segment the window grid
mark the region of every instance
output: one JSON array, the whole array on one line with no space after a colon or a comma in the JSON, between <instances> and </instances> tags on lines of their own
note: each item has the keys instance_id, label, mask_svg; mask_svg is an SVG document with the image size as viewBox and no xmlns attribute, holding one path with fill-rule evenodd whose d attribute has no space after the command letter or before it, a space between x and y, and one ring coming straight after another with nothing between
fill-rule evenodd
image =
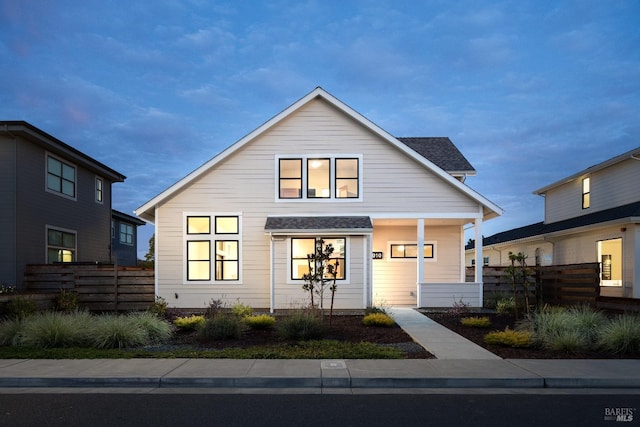
<instances>
[{"instance_id":1,"label":"window grid","mask_svg":"<svg viewBox=\"0 0 640 427\"><path fill-rule=\"evenodd\" d=\"M51 156L47 156L47 189L52 191L58 193L74 198L76 197L76 180L75 167L61 161Z\"/></svg>"},{"instance_id":2,"label":"window grid","mask_svg":"<svg viewBox=\"0 0 640 427\"><path fill-rule=\"evenodd\" d=\"M406 259L417 258L417 244L390 244L391 259ZM434 244L430 243L425 243L424 248L423 259L434 259Z\"/></svg>"},{"instance_id":3,"label":"window grid","mask_svg":"<svg viewBox=\"0 0 640 427\"><path fill-rule=\"evenodd\" d=\"M338 261L338 266L336 280L346 280L346 237L320 238L313 237L309 238L291 238L291 256L290 267L291 271L290 280L302 280L303 275L309 273L308 254L318 252L318 244L320 240L325 240L324 245L319 249L322 250L329 244L333 244L334 250L329 263L334 264Z\"/></svg>"}]
</instances>

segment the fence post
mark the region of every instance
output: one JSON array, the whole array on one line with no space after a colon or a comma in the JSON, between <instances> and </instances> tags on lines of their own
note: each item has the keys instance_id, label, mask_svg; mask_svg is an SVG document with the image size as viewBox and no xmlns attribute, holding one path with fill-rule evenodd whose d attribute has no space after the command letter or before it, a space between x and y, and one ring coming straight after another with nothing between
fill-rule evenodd
<instances>
[{"instance_id":1,"label":"fence post","mask_svg":"<svg viewBox=\"0 0 640 427\"><path fill-rule=\"evenodd\" d=\"M117 314L118 310L118 302L119 298L118 293L118 265L117 258L116 258L113 265L114 271L114 310Z\"/></svg>"}]
</instances>

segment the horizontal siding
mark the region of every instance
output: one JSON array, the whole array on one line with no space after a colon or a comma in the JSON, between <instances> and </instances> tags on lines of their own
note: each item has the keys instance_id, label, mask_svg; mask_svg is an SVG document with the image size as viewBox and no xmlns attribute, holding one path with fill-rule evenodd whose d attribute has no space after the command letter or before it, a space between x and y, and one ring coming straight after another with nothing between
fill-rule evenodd
<instances>
[{"instance_id":1,"label":"horizontal siding","mask_svg":"<svg viewBox=\"0 0 640 427\"><path fill-rule=\"evenodd\" d=\"M481 307L482 305L480 298L481 288L479 284L465 283L467 284L455 284L447 283L437 284L431 283L421 285L421 298L420 307L453 307L454 304L462 302L472 307Z\"/></svg>"}]
</instances>

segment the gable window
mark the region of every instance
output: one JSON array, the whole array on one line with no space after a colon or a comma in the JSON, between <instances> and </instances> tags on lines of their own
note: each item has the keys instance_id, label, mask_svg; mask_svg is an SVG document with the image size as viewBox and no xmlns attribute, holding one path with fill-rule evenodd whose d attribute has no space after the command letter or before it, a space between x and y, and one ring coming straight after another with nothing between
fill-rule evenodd
<instances>
[{"instance_id":1,"label":"gable window","mask_svg":"<svg viewBox=\"0 0 640 427\"><path fill-rule=\"evenodd\" d=\"M240 215L218 215L212 214L210 215L186 215L185 233L186 247L186 281L204 281L209 282L240 281Z\"/></svg>"},{"instance_id":2,"label":"gable window","mask_svg":"<svg viewBox=\"0 0 640 427\"><path fill-rule=\"evenodd\" d=\"M133 225L124 223L120 223L119 230L119 239L120 243L128 245L133 245L134 234L134 230Z\"/></svg>"},{"instance_id":3,"label":"gable window","mask_svg":"<svg viewBox=\"0 0 640 427\"><path fill-rule=\"evenodd\" d=\"M309 237L307 238L291 238L291 280L302 280L304 275L310 273L309 262L307 256L323 250L330 244L334 249L329 264L337 265L336 272L336 280L346 280L346 237L340 237L325 238L315 237ZM326 277L331 279L327 272Z\"/></svg>"},{"instance_id":4,"label":"gable window","mask_svg":"<svg viewBox=\"0 0 640 427\"><path fill-rule=\"evenodd\" d=\"M582 180L582 209L586 209L590 207L590 177L587 177Z\"/></svg>"},{"instance_id":5,"label":"gable window","mask_svg":"<svg viewBox=\"0 0 640 427\"><path fill-rule=\"evenodd\" d=\"M335 185L336 191L336 198L359 198L359 159L355 158L340 158L335 160L336 166L336 181Z\"/></svg>"},{"instance_id":6,"label":"gable window","mask_svg":"<svg viewBox=\"0 0 640 427\"><path fill-rule=\"evenodd\" d=\"M283 199L298 199L302 197L302 159L279 159L279 197Z\"/></svg>"},{"instance_id":7,"label":"gable window","mask_svg":"<svg viewBox=\"0 0 640 427\"><path fill-rule=\"evenodd\" d=\"M417 258L418 248L417 243L411 242L389 242L389 260L408 260ZM436 257L436 242L425 242L424 245L423 259L427 261L435 261Z\"/></svg>"},{"instance_id":8,"label":"gable window","mask_svg":"<svg viewBox=\"0 0 640 427\"><path fill-rule=\"evenodd\" d=\"M59 193L72 198L76 198L76 171L75 167L49 155L47 157L47 190L53 192Z\"/></svg>"},{"instance_id":9,"label":"gable window","mask_svg":"<svg viewBox=\"0 0 640 427\"><path fill-rule=\"evenodd\" d=\"M76 258L76 232L51 228L47 228L47 263L68 262L74 262Z\"/></svg>"},{"instance_id":10,"label":"gable window","mask_svg":"<svg viewBox=\"0 0 640 427\"><path fill-rule=\"evenodd\" d=\"M104 193L104 182L102 178L98 177L96 177L96 181L95 182L96 186L95 191L95 198L96 202L101 203L103 203Z\"/></svg>"},{"instance_id":11,"label":"gable window","mask_svg":"<svg viewBox=\"0 0 640 427\"><path fill-rule=\"evenodd\" d=\"M302 156L294 158L277 158L278 175L277 180L277 199L318 200L337 200L341 199L360 200L362 191L361 186L362 163L360 154L346 157L316 156Z\"/></svg>"}]
</instances>

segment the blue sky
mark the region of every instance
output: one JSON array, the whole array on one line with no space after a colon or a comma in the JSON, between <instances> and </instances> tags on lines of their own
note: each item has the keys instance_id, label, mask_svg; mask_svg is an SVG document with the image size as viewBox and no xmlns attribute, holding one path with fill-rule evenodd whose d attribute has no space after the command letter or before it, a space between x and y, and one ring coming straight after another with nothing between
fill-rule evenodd
<instances>
[{"instance_id":1,"label":"blue sky","mask_svg":"<svg viewBox=\"0 0 640 427\"><path fill-rule=\"evenodd\" d=\"M484 224L484 235L543 220L543 200L531 192L552 182L640 145L640 2L633 0L587 1L386 1L211 1L205 0L141 1L0 0L0 120L25 120L126 175L126 183L114 185L114 208L129 213L319 85L395 136L449 136L479 173L466 183L505 210L504 216ZM142 226L140 248L143 254L154 227Z\"/></svg>"}]
</instances>

